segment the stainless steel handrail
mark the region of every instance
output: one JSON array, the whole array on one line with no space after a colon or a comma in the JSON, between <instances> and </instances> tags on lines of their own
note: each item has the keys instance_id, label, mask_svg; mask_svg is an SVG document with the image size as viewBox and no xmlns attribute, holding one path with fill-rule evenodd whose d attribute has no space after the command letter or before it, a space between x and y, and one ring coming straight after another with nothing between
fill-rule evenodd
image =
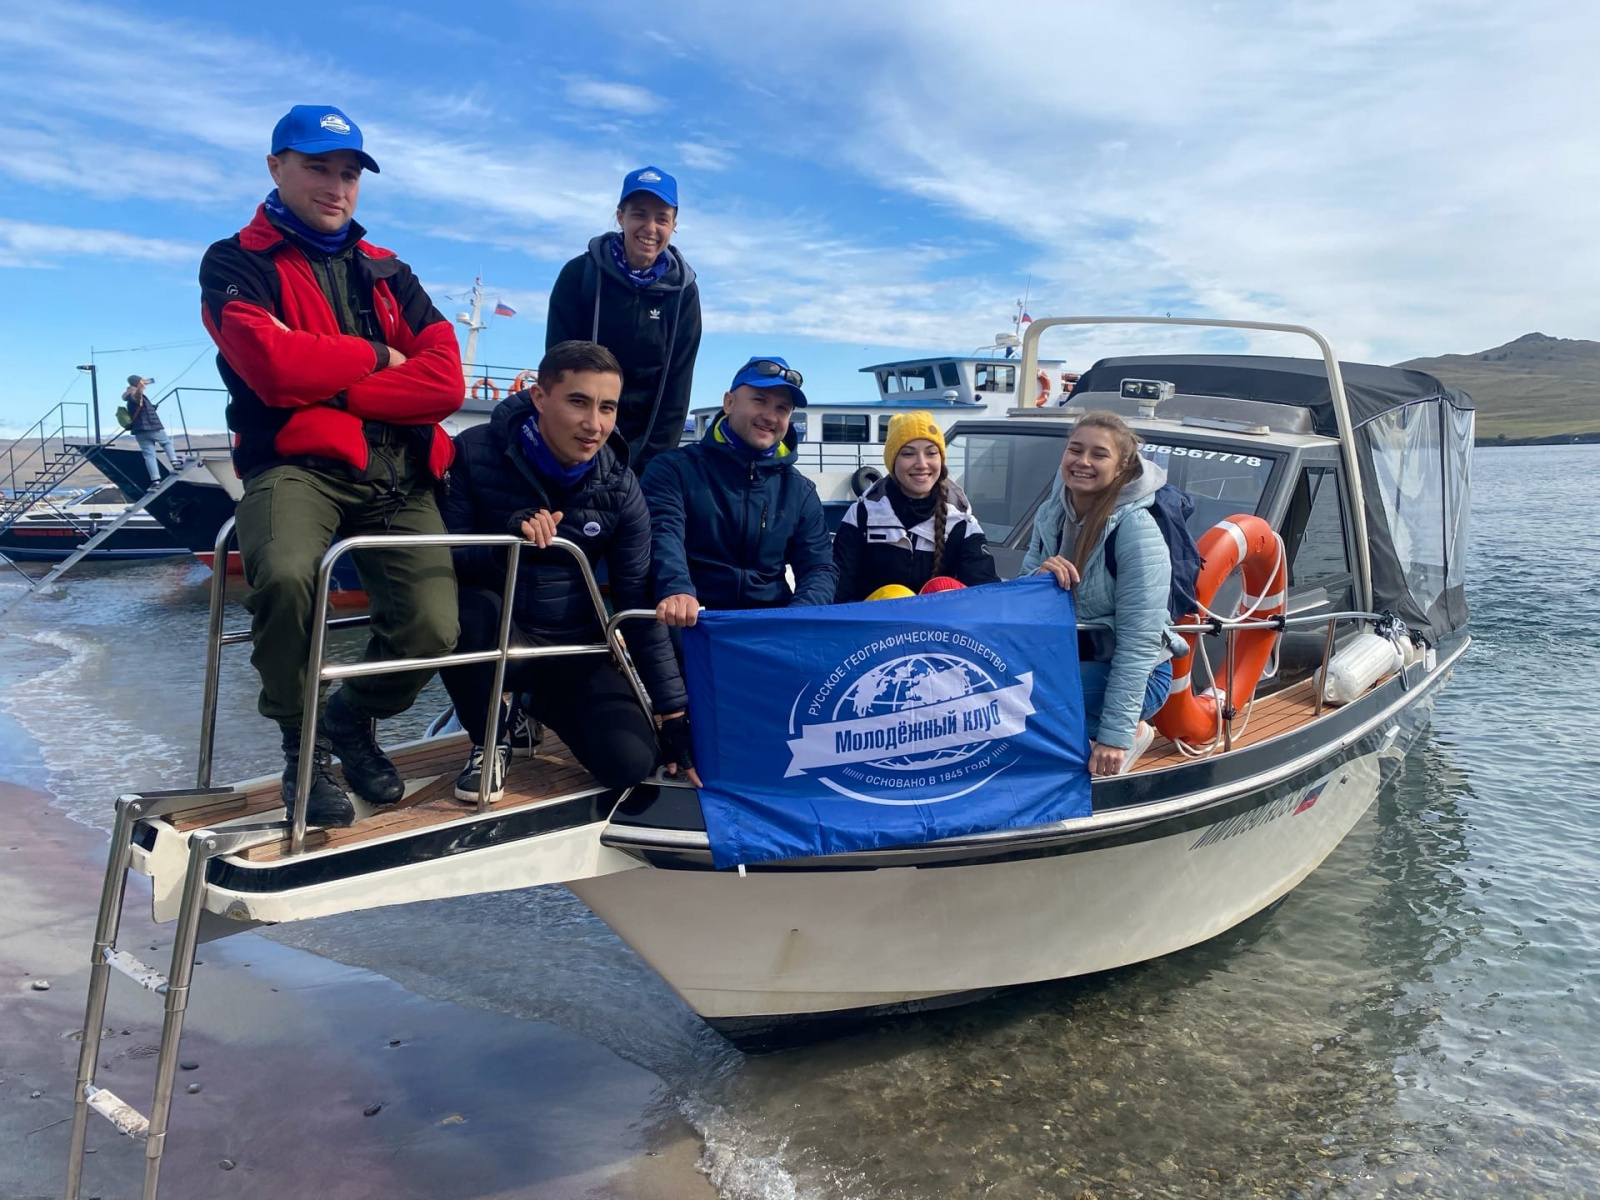
<instances>
[{"instance_id":1,"label":"stainless steel handrail","mask_svg":"<svg viewBox=\"0 0 1600 1200\"><path fill-rule=\"evenodd\" d=\"M375 535L346 538L331 545L319 563L315 595L322 601L315 609L303 700L301 746L313 746L321 685L333 680L421 669L495 662L492 696L497 700L503 689L507 661L580 654L612 654L647 714L651 711L650 699L639 680L619 630L624 621L656 616L652 610L628 610L607 619L604 600L585 553L568 539L554 538L549 548L571 555L576 561L605 637L603 642L511 647L515 589L522 552L534 544L513 535L449 534ZM517 551L509 556L502 596L501 625L497 649L454 653L438 656L328 665L324 662L327 631L370 625L370 616L329 618L327 602L335 564L350 551L419 546L464 547L503 547ZM201 731L197 771L198 787L211 786L223 646L251 642L250 629L224 630L227 554L236 534L232 518L219 531L214 546ZM294 811L291 816L291 856L303 852L306 821L305 803L314 764L311 752L300 755ZM499 704L491 701L483 745L492 748L498 742ZM493 771L482 771L477 809L486 812Z\"/></svg>"},{"instance_id":2,"label":"stainless steel handrail","mask_svg":"<svg viewBox=\"0 0 1600 1200\"><path fill-rule=\"evenodd\" d=\"M360 535L335 542L324 555L318 569L312 633L304 691L300 754L291 824L290 856L301 854L304 847L307 799L314 765L313 746L321 684L330 679L343 677L341 667L328 668L323 662L329 620L327 598L331 588L333 568L342 556L356 550L430 546L443 547L505 547L516 552L509 555L502 601L501 628L495 659L497 663L484 742L485 750L492 755L498 739L499 704L513 623L512 608L521 553L534 544L516 535L450 534ZM364 665L373 668L359 673L376 675L427 667L435 668L486 661L478 651L421 658L383 661ZM586 555L576 544L557 536L547 548L569 554L578 565L603 630L608 626L604 602ZM488 763L480 777L478 810L487 810L492 773ZM596 652L585 643L570 646L529 648L551 654ZM604 649L614 653L623 672L632 678L632 663L608 636Z\"/></svg>"}]
</instances>

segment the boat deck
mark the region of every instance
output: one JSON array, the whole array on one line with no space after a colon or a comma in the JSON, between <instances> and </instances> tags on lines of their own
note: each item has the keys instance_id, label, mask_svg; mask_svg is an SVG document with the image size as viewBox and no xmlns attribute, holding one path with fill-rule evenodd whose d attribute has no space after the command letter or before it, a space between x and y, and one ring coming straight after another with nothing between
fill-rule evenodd
<instances>
[{"instance_id":1,"label":"boat deck","mask_svg":"<svg viewBox=\"0 0 1600 1200\"><path fill-rule=\"evenodd\" d=\"M348 828L308 830L304 852L317 855L347 851L378 841L407 837L477 817L476 807L454 799L454 780L469 751L467 735L459 733L412 743L394 750L392 757L407 782L407 794L392 808L371 809L358 801L358 821ZM500 815L602 790L600 786L553 733L547 730L539 751L529 758L513 760L504 796L490 806L490 813ZM245 820L271 820L282 816L279 778L271 775L241 785L242 794L166 819L179 834ZM1256 701L1247 722L1236 722L1234 749L1255 745L1296 729L1316 715L1313 682L1307 680ZM1132 771L1137 773L1178 766L1190 761L1170 741L1159 736ZM289 858L289 841L287 836L240 852L236 857L251 864L273 864ZM699 814L692 804L668 816L695 825Z\"/></svg>"},{"instance_id":2,"label":"boat deck","mask_svg":"<svg viewBox=\"0 0 1600 1200\"><path fill-rule=\"evenodd\" d=\"M1311 678L1256 700L1249 713L1248 721L1236 720L1232 742L1234 750L1255 744L1294 730L1315 716L1315 690ZM1133 774L1181 765L1192 760L1181 752L1171 741L1158 734L1150 747L1131 770Z\"/></svg>"},{"instance_id":3,"label":"boat deck","mask_svg":"<svg viewBox=\"0 0 1600 1200\"><path fill-rule=\"evenodd\" d=\"M391 757L407 782L407 794L392 807L358 810L371 813L347 828L307 831L306 852L342 850L383 838L413 833L476 815L476 807L454 799L454 781L468 754L468 740L464 732L413 743L394 751ZM554 734L547 730L539 751L527 759L513 759L503 798L491 804L490 812L502 813L601 788ZM230 822L243 818L271 819L282 815L279 778L273 775L244 785L244 800L234 797L208 807L191 810L169 820L174 829L184 834L216 822ZM243 852L237 857L255 863L275 862L288 856L288 836Z\"/></svg>"}]
</instances>

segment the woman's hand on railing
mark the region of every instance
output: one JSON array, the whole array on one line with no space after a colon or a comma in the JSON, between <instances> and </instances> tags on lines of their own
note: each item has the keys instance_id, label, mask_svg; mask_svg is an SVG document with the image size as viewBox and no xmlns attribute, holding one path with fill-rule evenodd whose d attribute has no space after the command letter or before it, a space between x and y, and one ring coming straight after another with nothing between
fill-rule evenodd
<instances>
[{"instance_id":1,"label":"woman's hand on railing","mask_svg":"<svg viewBox=\"0 0 1600 1200\"><path fill-rule=\"evenodd\" d=\"M553 513L542 508L521 522L520 529L522 536L542 549L548 548L557 535L557 528L564 515L560 512Z\"/></svg>"},{"instance_id":2,"label":"woman's hand on railing","mask_svg":"<svg viewBox=\"0 0 1600 1200\"><path fill-rule=\"evenodd\" d=\"M1080 575L1078 569L1071 561L1063 556L1055 555L1046 559L1035 573L1049 573L1055 576L1058 583L1063 590L1069 590L1080 581Z\"/></svg>"},{"instance_id":3,"label":"woman's hand on railing","mask_svg":"<svg viewBox=\"0 0 1600 1200\"><path fill-rule=\"evenodd\" d=\"M659 728L659 737L667 775L676 775L681 767L684 771L691 784L697 788L704 786L693 764L692 740L686 712L681 711L663 716Z\"/></svg>"},{"instance_id":4,"label":"woman's hand on railing","mask_svg":"<svg viewBox=\"0 0 1600 1200\"><path fill-rule=\"evenodd\" d=\"M656 609L656 617L658 621L670 627L684 628L696 624L700 607L695 596L683 593L668 596L661 600Z\"/></svg>"}]
</instances>

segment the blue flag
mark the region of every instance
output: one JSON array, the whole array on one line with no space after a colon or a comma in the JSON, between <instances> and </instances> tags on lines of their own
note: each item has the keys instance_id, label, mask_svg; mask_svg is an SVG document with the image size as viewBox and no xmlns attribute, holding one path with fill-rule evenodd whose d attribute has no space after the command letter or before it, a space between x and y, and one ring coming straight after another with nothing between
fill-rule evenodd
<instances>
[{"instance_id":1,"label":"blue flag","mask_svg":"<svg viewBox=\"0 0 1600 1200\"><path fill-rule=\"evenodd\" d=\"M1090 781L1073 600L1049 575L911 598L830 606L706 612L682 635L695 759L704 783L700 797L716 867L904 845L998 829L1027 827L1090 814Z\"/></svg>"}]
</instances>

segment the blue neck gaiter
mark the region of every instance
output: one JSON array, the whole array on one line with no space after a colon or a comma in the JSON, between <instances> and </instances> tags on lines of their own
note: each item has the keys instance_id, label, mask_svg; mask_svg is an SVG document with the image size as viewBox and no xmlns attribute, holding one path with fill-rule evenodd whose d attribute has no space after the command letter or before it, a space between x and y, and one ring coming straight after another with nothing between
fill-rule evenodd
<instances>
[{"instance_id":1,"label":"blue neck gaiter","mask_svg":"<svg viewBox=\"0 0 1600 1200\"><path fill-rule=\"evenodd\" d=\"M352 222L348 221L337 231L330 234L321 233L308 226L282 202L278 189L274 188L267 196L264 202L265 209L269 217L300 239L328 255L333 255L346 247Z\"/></svg>"},{"instance_id":2,"label":"blue neck gaiter","mask_svg":"<svg viewBox=\"0 0 1600 1200\"><path fill-rule=\"evenodd\" d=\"M654 263L644 271L635 271L628 262L625 253L623 236L619 233L613 233L609 240L610 251L614 262L633 285L641 289L649 286L660 280L665 274L670 264L668 254L664 251L658 255Z\"/></svg>"},{"instance_id":3,"label":"blue neck gaiter","mask_svg":"<svg viewBox=\"0 0 1600 1200\"><path fill-rule=\"evenodd\" d=\"M715 428L717 437L735 449L745 459L770 458L777 456L782 445L781 440L765 450L756 450L739 438L725 416L718 418Z\"/></svg>"},{"instance_id":4,"label":"blue neck gaiter","mask_svg":"<svg viewBox=\"0 0 1600 1200\"><path fill-rule=\"evenodd\" d=\"M524 457L537 474L548 481L564 489L571 488L584 478L595 466L594 458L571 466L563 465L549 449L538 428L538 415L536 409L528 415L520 425L518 431L519 446Z\"/></svg>"}]
</instances>

